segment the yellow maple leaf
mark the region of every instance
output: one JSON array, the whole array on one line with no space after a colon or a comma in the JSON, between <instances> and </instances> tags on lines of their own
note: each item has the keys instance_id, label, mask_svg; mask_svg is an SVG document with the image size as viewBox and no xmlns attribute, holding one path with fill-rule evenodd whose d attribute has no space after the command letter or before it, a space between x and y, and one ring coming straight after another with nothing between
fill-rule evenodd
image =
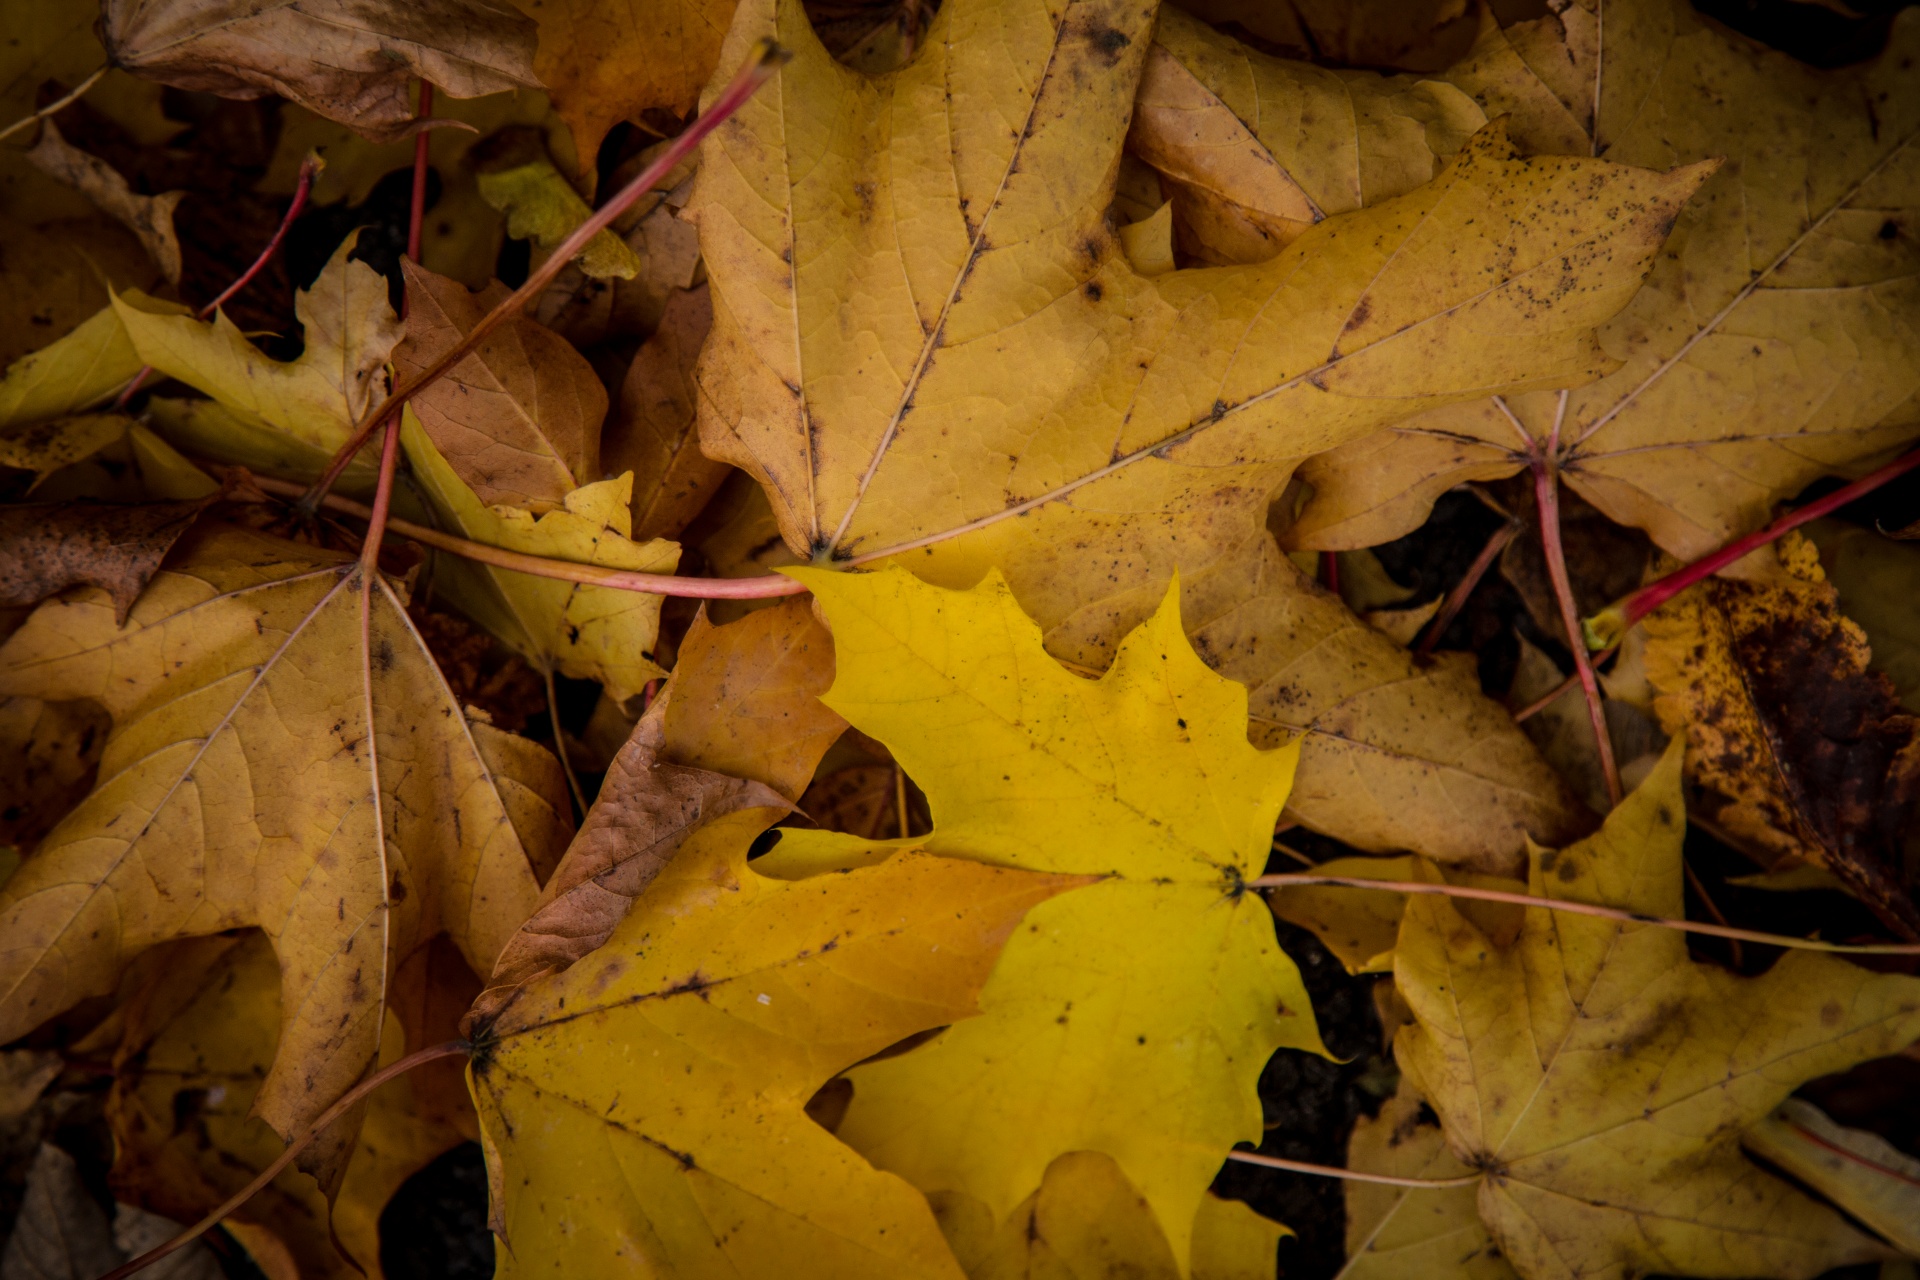
<instances>
[{"instance_id":1,"label":"yellow maple leaf","mask_svg":"<svg viewBox=\"0 0 1920 1280\"><path fill-rule=\"evenodd\" d=\"M1873 973L1833 957L1792 950L1762 977L1744 978L1692 961L1678 930L1528 908L1517 940L1503 946L1442 899L1421 896L1409 903L1396 950L1394 977L1416 1020L1396 1035L1396 1056L1411 1082L1439 1115L1453 1156L1480 1173L1478 1214L1516 1270L1533 1279L1625 1277L1656 1271L1705 1276L1804 1276L1880 1255L1880 1247L1834 1211L1750 1162L1740 1151L1740 1131L1765 1116L1802 1082L1898 1049L1920 1037L1920 979ZM1533 851L1529 892L1665 917L1683 914L1681 753L1678 741L1596 835L1567 849Z\"/></svg>"},{"instance_id":2,"label":"yellow maple leaf","mask_svg":"<svg viewBox=\"0 0 1920 1280\"><path fill-rule=\"evenodd\" d=\"M1054 1158L1075 1150L1107 1153L1152 1205L1177 1259L1186 1261L1196 1208L1228 1149L1262 1134L1256 1078L1277 1046L1324 1052L1299 974L1278 945L1267 909L1239 886L1264 868L1273 826L1295 770L1297 746L1261 752L1247 743L1245 690L1211 672L1185 643L1175 594L1122 645L1111 672L1096 682L1068 672L1043 651L1039 630L996 574L968 593L931 586L898 569L863 575L793 569L813 590L834 634L837 679L824 700L856 727L885 743L929 797L935 830L922 840L873 843L816 832L788 832L762 863L774 875L881 856L904 845L995 864L1103 876L1099 884L1038 906L1014 937L981 998L983 1016L952 1028L915 1052L854 1070L854 1098L838 1134L881 1167L899 1171L924 1190L958 1190L986 1204L998 1222L1039 1185Z\"/></svg>"},{"instance_id":3,"label":"yellow maple leaf","mask_svg":"<svg viewBox=\"0 0 1920 1280\"><path fill-rule=\"evenodd\" d=\"M1912 92L1910 66L1920 47L1920 19L1902 15L1883 54L1865 66L1820 71L1719 28L1681 0L1605 0L1584 0L1504 33L1492 29L1449 78L1509 119L1523 144L1556 150L1570 146L1629 164L1666 165L1719 156L1726 162L1680 215L1672 242L1631 304L1600 330L1600 342L1619 369L1563 398L1537 393L1448 407L1331 452L1302 469L1316 491L1288 543L1322 549L1376 545L1419 526L1438 494L1462 482L1515 474L1532 448L1557 440L1556 465L1568 484L1612 519L1640 527L1670 553L1690 561L1770 519L1773 506L1824 473L1857 471L1920 432L1920 291L1913 286L1920 96Z\"/></svg>"},{"instance_id":4,"label":"yellow maple leaf","mask_svg":"<svg viewBox=\"0 0 1920 1280\"><path fill-rule=\"evenodd\" d=\"M11 435L24 426L78 413L111 397L136 375L143 363L120 317L129 312L162 317L185 316L188 309L129 290L113 298L114 305L102 309L63 336L12 363L0 379L0 429Z\"/></svg>"},{"instance_id":5,"label":"yellow maple leaf","mask_svg":"<svg viewBox=\"0 0 1920 1280\"><path fill-rule=\"evenodd\" d=\"M999 0L959 0L942 7L916 60L898 72L873 79L835 63L812 33L799 0L745 0L736 11L724 66L765 35L796 52L779 77L708 138L688 214L698 220L716 316L699 368L702 447L761 479L789 549L824 562L898 556L922 577L961 586L997 566L1044 627L1078 613L1097 618L1107 646L1152 609L1173 570L1195 571L1248 540L1298 460L1433 405L1498 389L1568 385L1606 371L1590 330L1624 304L1705 166L1661 173L1582 158L1517 159L1497 126L1481 131L1433 181L1405 195L1319 223L1266 264L1138 276L1107 222L1123 138L1152 31L1153 8L1087 0L1052 11Z\"/></svg>"},{"instance_id":6,"label":"yellow maple leaf","mask_svg":"<svg viewBox=\"0 0 1920 1280\"><path fill-rule=\"evenodd\" d=\"M503 1279L558 1264L595 1276L636 1269L654 1273L958 1279L960 1273L923 1198L899 1178L872 1168L804 1114L808 1097L838 1071L916 1031L965 1019L1008 934L1031 906L1086 879L1023 872L912 853L842 875L788 883L758 875L746 862L748 843L779 810L757 809L728 814L691 835L603 946L558 975L534 981L490 1024L478 1029L470 1079L487 1153Z\"/></svg>"},{"instance_id":7,"label":"yellow maple leaf","mask_svg":"<svg viewBox=\"0 0 1920 1280\"><path fill-rule=\"evenodd\" d=\"M392 587L351 560L235 529L190 532L119 627L110 595L89 587L43 605L0 651L0 693L98 701L114 719L95 787L0 892L0 1037L11 1040L85 997L110 991L123 963L157 943L251 925L267 932L279 960L283 997L278 1051L255 1106L283 1137L295 1131L359 1078L376 1051L391 968L436 933L447 932L476 971L485 973L538 894L535 870L556 855L534 843L566 838L563 815L532 823L531 796L553 795L556 763L534 742L468 724ZM500 794L507 778L544 774L547 778L510 802Z\"/></svg>"}]
</instances>

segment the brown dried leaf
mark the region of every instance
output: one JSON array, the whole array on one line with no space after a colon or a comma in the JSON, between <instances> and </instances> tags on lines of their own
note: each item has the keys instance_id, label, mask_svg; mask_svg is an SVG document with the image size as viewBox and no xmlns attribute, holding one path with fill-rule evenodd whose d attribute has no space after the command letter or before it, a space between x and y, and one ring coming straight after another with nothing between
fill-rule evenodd
<instances>
[{"instance_id":1,"label":"brown dried leaf","mask_svg":"<svg viewBox=\"0 0 1920 1280\"><path fill-rule=\"evenodd\" d=\"M1724 834L1766 863L1805 861L1826 866L1889 925L1908 937L1920 938L1920 917L1901 877L1901 840L1920 798L1920 719L1900 709L1890 681L1869 669L1870 650L1863 632L1841 613L1810 544L1791 534L1777 545L1784 580L1778 587L1714 579L1685 593L1647 618L1647 676L1658 692L1654 709L1669 732L1686 734L1688 780L1704 794L1700 812Z\"/></svg>"},{"instance_id":2,"label":"brown dried leaf","mask_svg":"<svg viewBox=\"0 0 1920 1280\"><path fill-rule=\"evenodd\" d=\"M182 266L181 251L173 221L175 210L187 192L174 190L157 196L135 195L125 178L106 162L66 142L51 117L41 122L41 138L26 156L41 172L86 196L96 207L135 234L155 266L170 284L179 284Z\"/></svg>"},{"instance_id":3,"label":"brown dried leaf","mask_svg":"<svg viewBox=\"0 0 1920 1280\"><path fill-rule=\"evenodd\" d=\"M117 622L121 622L170 548L206 507L211 499L131 505L29 504L0 507L0 606L31 605L78 583L97 586L107 591L114 601Z\"/></svg>"},{"instance_id":4,"label":"brown dried leaf","mask_svg":"<svg viewBox=\"0 0 1920 1280\"><path fill-rule=\"evenodd\" d=\"M602 439L602 464L611 474L633 471L635 538L676 537L705 506L731 471L727 464L707 458L700 450L696 421L698 390L692 379L692 370L713 319L708 287L704 284L692 290L676 292L667 304L658 328L636 355L621 386L618 407Z\"/></svg>"},{"instance_id":5,"label":"brown dried leaf","mask_svg":"<svg viewBox=\"0 0 1920 1280\"><path fill-rule=\"evenodd\" d=\"M111 1240L106 1216L86 1187L71 1155L48 1143L41 1144L29 1174L26 1195L0 1261L0 1277L4 1280L91 1280L126 1260Z\"/></svg>"},{"instance_id":6,"label":"brown dried leaf","mask_svg":"<svg viewBox=\"0 0 1920 1280\"><path fill-rule=\"evenodd\" d=\"M454 98L467 98L540 84L534 73L535 23L501 0L294 0L268 5L241 0L105 0L99 31L114 66L180 88L242 99L279 94L382 143L404 135L412 119L408 82L421 78Z\"/></svg>"},{"instance_id":7,"label":"brown dried leaf","mask_svg":"<svg viewBox=\"0 0 1920 1280\"><path fill-rule=\"evenodd\" d=\"M559 506L571 491L598 478L599 431L607 409L607 393L587 361L565 341L531 320L517 317L499 326L449 373L410 402L426 432L451 467L484 504L514 506L541 513ZM408 289L407 337L392 354L397 377L412 378L457 344L509 291L496 281L479 293L403 259Z\"/></svg>"}]
</instances>

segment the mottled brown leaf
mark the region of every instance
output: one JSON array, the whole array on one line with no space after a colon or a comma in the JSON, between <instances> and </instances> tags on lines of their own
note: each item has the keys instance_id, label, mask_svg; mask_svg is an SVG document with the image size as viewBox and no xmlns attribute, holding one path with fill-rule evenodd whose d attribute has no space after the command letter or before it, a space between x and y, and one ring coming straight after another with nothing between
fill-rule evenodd
<instances>
[{"instance_id":1,"label":"mottled brown leaf","mask_svg":"<svg viewBox=\"0 0 1920 1280\"><path fill-rule=\"evenodd\" d=\"M208 505L207 500L128 505L34 504L0 507L0 605L31 605L76 584L99 586L112 596L117 621L124 622L127 613L170 548Z\"/></svg>"}]
</instances>

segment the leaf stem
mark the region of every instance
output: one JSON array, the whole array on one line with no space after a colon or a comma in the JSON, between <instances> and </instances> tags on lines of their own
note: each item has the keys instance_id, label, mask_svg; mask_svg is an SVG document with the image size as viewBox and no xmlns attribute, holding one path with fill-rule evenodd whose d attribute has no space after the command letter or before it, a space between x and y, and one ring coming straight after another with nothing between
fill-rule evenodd
<instances>
[{"instance_id":1,"label":"leaf stem","mask_svg":"<svg viewBox=\"0 0 1920 1280\"><path fill-rule=\"evenodd\" d=\"M1314 1164L1237 1150L1226 1153L1229 1160L1330 1178L1428 1190L1474 1186L1481 1181L1482 1175L1476 1174L1444 1179L1425 1179L1373 1173L1341 1167Z\"/></svg>"},{"instance_id":2,"label":"leaf stem","mask_svg":"<svg viewBox=\"0 0 1920 1280\"><path fill-rule=\"evenodd\" d=\"M1582 641L1582 631L1565 562L1559 514L1557 470L1551 447L1531 460L1539 525L1549 575L1587 705L1610 804L1617 808L1624 796L1606 722L1603 701L1587 646Z\"/></svg>"},{"instance_id":3,"label":"leaf stem","mask_svg":"<svg viewBox=\"0 0 1920 1280\"><path fill-rule=\"evenodd\" d=\"M374 505L367 514L368 530L361 552L361 566L370 583L378 568L378 557L389 522L390 503L400 435L400 416L396 414L388 419L378 476Z\"/></svg>"},{"instance_id":4,"label":"leaf stem","mask_svg":"<svg viewBox=\"0 0 1920 1280\"><path fill-rule=\"evenodd\" d=\"M90 75L76 88L60 99L21 118L0 131L0 141L44 118L54 115L86 94L110 69L111 64L104 64Z\"/></svg>"},{"instance_id":5,"label":"leaf stem","mask_svg":"<svg viewBox=\"0 0 1920 1280\"><path fill-rule=\"evenodd\" d=\"M513 293L484 315L464 337L424 370L395 389L361 419L315 485L300 499L301 510L310 517L317 512L320 502L381 421L457 365L495 329L541 295L556 276L597 235L677 166L702 140L739 109L791 56L774 41L763 39L757 42L738 72L710 106L657 159L583 223Z\"/></svg>"},{"instance_id":6,"label":"leaf stem","mask_svg":"<svg viewBox=\"0 0 1920 1280\"><path fill-rule=\"evenodd\" d=\"M303 211L308 201L315 178L325 164L317 152L309 151L300 166L295 190L287 210L272 237L251 265L224 290L196 313L196 319L205 321L256 277L265 267L279 249L293 223ZM114 411L122 411L153 370L151 365L143 365L126 387L118 394L112 406Z\"/></svg>"},{"instance_id":7,"label":"leaf stem","mask_svg":"<svg viewBox=\"0 0 1920 1280\"><path fill-rule=\"evenodd\" d=\"M408 227L407 256L417 263L421 259L423 220L428 172L428 149L431 131L423 128L416 136L416 143ZM430 117L434 95L434 86L424 78L419 81L416 120L424 120Z\"/></svg>"},{"instance_id":8,"label":"leaf stem","mask_svg":"<svg viewBox=\"0 0 1920 1280\"><path fill-rule=\"evenodd\" d=\"M1284 873L1248 880L1246 886L1257 889L1326 885L1412 894L1466 898L1540 908L1622 922L1648 925L1789 949L1852 955L1920 955L1920 943L1901 944L1891 943L1847 944L1775 934L1701 922L1664 918L1600 905L1476 887L1417 881L1393 881L1308 873Z\"/></svg>"},{"instance_id":9,"label":"leaf stem","mask_svg":"<svg viewBox=\"0 0 1920 1280\"><path fill-rule=\"evenodd\" d=\"M1580 683L1577 670L1536 701L1513 713L1513 718L1516 724L1522 723L1543 711ZM1596 669L1613 654L1614 649L1610 647L1592 656L1592 664Z\"/></svg>"},{"instance_id":10,"label":"leaf stem","mask_svg":"<svg viewBox=\"0 0 1920 1280\"><path fill-rule=\"evenodd\" d=\"M760 599L804 594L807 588L797 580L780 574L734 579L713 579L641 573L540 557L474 542L391 516L385 526L398 534L441 551L498 568L546 578L648 594L701 599ZM264 492L296 499L310 491L300 484L257 475L251 481ZM329 493L320 504L325 508L365 520L371 520L373 511L363 504Z\"/></svg>"},{"instance_id":11,"label":"leaf stem","mask_svg":"<svg viewBox=\"0 0 1920 1280\"><path fill-rule=\"evenodd\" d=\"M1581 623L1582 646L1576 639L1575 648L1605 648L1617 643L1627 630L1679 593L1796 528L1848 504L1920 466L1920 448L1901 455L1870 474L1778 518L1761 529L1737 539L1710 554L1643 587Z\"/></svg>"},{"instance_id":12,"label":"leaf stem","mask_svg":"<svg viewBox=\"0 0 1920 1280\"><path fill-rule=\"evenodd\" d=\"M326 1110L249 1184L233 1195L200 1221L169 1240L101 1276L98 1280L124 1280L181 1248L214 1227L272 1181L296 1157L342 1115L384 1083L430 1062L468 1053L467 1042L455 1040L417 1051L364 1079Z\"/></svg>"},{"instance_id":13,"label":"leaf stem","mask_svg":"<svg viewBox=\"0 0 1920 1280\"><path fill-rule=\"evenodd\" d=\"M1462 578L1449 593L1441 607L1429 624L1414 651L1418 655L1424 656L1430 653L1463 607L1488 570L1521 528L1520 522L1510 519L1492 534Z\"/></svg>"}]
</instances>

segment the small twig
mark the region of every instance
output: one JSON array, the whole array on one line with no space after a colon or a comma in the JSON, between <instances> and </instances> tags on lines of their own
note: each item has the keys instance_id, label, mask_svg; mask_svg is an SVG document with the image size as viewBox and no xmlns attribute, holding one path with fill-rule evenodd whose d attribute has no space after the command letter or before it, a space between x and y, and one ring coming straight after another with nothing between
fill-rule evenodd
<instances>
[{"instance_id":1,"label":"small twig","mask_svg":"<svg viewBox=\"0 0 1920 1280\"><path fill-rule=\"evenodd\" d=\"M1442 605L1427 627L1414 652L1423 656L1429 654L1456 617L1491 566L1521 528L1521 523L1510 519L1492 534L1462 578L1449 593Z\"/></svg>"},{"instance_id":2,"label":"small twig","mask_svg":"<svg viewBox=\"0 0 1920 1280\"><path fill-rule=\"evenodd\" d=\"M700 599L759 599L804 594L807 588L796 579L779 574L733 579L714 579L654 574L604 568L525 554L474 542L398 518L388 518L385 527L405 537L450 554L498 568L552 579L647 594ZM296 499L309 491L305 486L256 474L252 481L265 493ZM369 521L373 513L366 505L329 493L321 507Z\"/></svg>"},{"instance_id":3,"label":"small twig","mask_svg":"<svg viewBox=\"0 0 1920 1280\"><path fill-rule=\"evenodd\" d=\"M566 778L573 801L577 808L576 822L584 820L588 807L584 792L571 761L558 711L555 678L551 665L544 672L545 689L556 754Z\"/></svg>"},{"instance_id":4,"label":"small twig","mask_svg":"<svg viewBox=\"0 0 1920 1280\"><path fill-rule=\"evenodd\" d=\"M1730 542L1718 550L1643 587L1582 622L1576 648L1584 638L1585 647L1596 649L1615 645L1628 629L1679 593L1788 532L1853 501L1920 466L1920 448L1899 457L1865 477L1782 516L1760 530Z\"/></svg>"},{"instance_id":5,"label":"small twig","mask_svg":"<svg viewBox=\"0 0 1920 1280\"><path fill-rule=\"evenodd\" d=\"M483 316L465 336L418 374L395 389L363 417L334 456L320 479L299 503L309 517L317 511L321 501L382 420L464 360L494 329L521 311L530 302L541 296L553 279L583 250L587 243L675 168L702 140L741 107L790 55L771 40L761 39L731 81L707 110L622 190L573 231L519 288Z\"/></svg>"},{"instance_id":6,"label":"small twig","mask_svg":"<svg viewBox=\"0 0 1920 1280\"><path fill-rule=\"evenodd\" d=\"M1280 853L1294 860L1304 866L1313 867L1319 865L1306 855L1275 839L1271 846L1272 850Z\"/></svg>"},{"instance_id":7,"label":"small twig","mask_svg":"<svg viewBox=\"0 0 1920 1280\"><path fill-rule=\"evenodd\" d=\"M429 169L428 160L429 130L423 129L417 134L408 228L407 254L416 264L420 261L422 250L422 237L427 180ZM430 116L434 94L434 85L422 78L419 83L416 119L424 119Z\"/></svg>"},{"instance_id":8,"label":"small twig","mask_svg":"<svg viewBox=\"0 0 1920 1280\"><path fill-rule=\"evenodd\" d=\"M1424 1179L1366 1172L1341 1167L1321 1165L1235 1150L1226 1153L1229 1160L1330 1178L1428 1190L1474 1186L1480 1182L1482 1175L1477 1174L1443 1179Z\"/></svg>"},{"instance_id":9,"label":"small twig","mask_svg":"<svg viewBox=\"0 0 1920 1280\"><path fill-rule=\"evenodd\" d=\"M899 835L903 840L910 835L906 776L901 766L896 761L893 767L895 799Z\"/></svg>"},{"instance_id":10,"label":"small twig","mask_svg":"<svg viewBox=\"0 0 1920 1280\"><path fill-rule=\"evenodd\" d=\"M1334 551L1323 551L1318 554L1317 567L1317 576L1321 585L1336 595L1340 594L1340 579L1338 553Z\"/></svg>"},{"instance_id":11,"label":"small twig","mask_svg":"<svg viewBox=\"0 0 1920 1280\"><path fill-rule=\"evenodd\" d=\"M16 121L0 131L0 141L44 118L54 115L86 94L110 69L110 64L102 66L84 80L79 86L62 98Z\"/></svg>"},{"instance_id":12,"label":"small twig","mask_svg":"<svg viewBox=\"0 0 1920 1280\"><path fill-rule=\"evenodd\" d=\"M1566 693L1578 685L1580 680L1577 670L1539 699L1513 714L1513 718L1516 724L1521 723L1544 710ZM1611 647L1593 655L1592 662L1596 668L1605 662L1615 651Z\"/></svg>"},{"instance_id":13,"label":"small twig","mask_svg":"<svg viewBox=\"0 0 1920 1280\"><path fill-rule=\"evenodd\" d=\"M1683 858L1682 867L1686 880L1714 920L1724 927L1730 922L1710 895L1703 881L1690 863ZM1742 946L1738 940L1728 939L1729 952L1732 965L1737 968L1744 964L1744 956Z\"/></svg>"},{"instance_id":14,"label":"small twig","mask_svg":"<svg viewBox=\"0 0 1920 1280\"><path fill-rule=\"evenodd\" d=\"M196 320L205 321L260 273L279 249L293 223L300 215L308 201L313 183L325 163L317 153L309 151L300 166L295 190L288 208L274 234L251 265L224 290L196 313ZM143 365L126 387L117 395L112 407L115 412L122 411L153 371L152 365Z\"/></svg>"},{"instance_id":15,"label":"small twig","mask_svg":"<svg viewBox=\"0 0 1920 1280\"><path fill-rule=\"evenodd\" d=\"M332 1123L385 1082L432 1061L465 1054L469 1049L466 1041L451 1041L416 1052L369 1076L337 1100L251 1182L190 1228L98 1278L98 1280L124 1280L197 1239L222 1221L266 1186Z\"/></svg>"},{"instance_id":16,"label":"small twig","mask_svg":"<svg viewBox=\"0 0 1920 1280\"><path fill-rule=\"evenodd\" d=\"M1468 886L1410 881L1395 881L1306 873L1286 873L1255 878L1246 882L1247 887L1265 889L1315 885L1333 885L1379 891L1475 899L1539 908L1628 923L1642 924L1790 949L1854 955L1920 955L1920 944L1841 944L1692 921L1665 918L1599 905Z\"/></svg>"}]
</instances>

